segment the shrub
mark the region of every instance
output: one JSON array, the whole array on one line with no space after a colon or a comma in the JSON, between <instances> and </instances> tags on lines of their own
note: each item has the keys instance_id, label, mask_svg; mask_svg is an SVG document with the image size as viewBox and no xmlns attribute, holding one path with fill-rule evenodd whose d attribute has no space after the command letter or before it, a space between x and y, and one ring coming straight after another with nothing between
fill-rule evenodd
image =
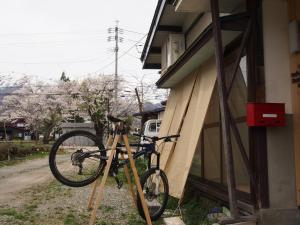
<instances>
[{"instance_id":1,"label":"shrub","mask_svg":"<svg viewBox=\"0 0 300 225\"><path fill-rule=\"evenodd\" d=\"M9 153L11 158L24 157L25 157L34 153L41 152L46 152L50 151L51 145L45 145L38 143L34 142L22 141L15 141L11 142L4 142L0 143L0 161L7 160L8 158L8 153Z\"/></svg>"}]
</instances>

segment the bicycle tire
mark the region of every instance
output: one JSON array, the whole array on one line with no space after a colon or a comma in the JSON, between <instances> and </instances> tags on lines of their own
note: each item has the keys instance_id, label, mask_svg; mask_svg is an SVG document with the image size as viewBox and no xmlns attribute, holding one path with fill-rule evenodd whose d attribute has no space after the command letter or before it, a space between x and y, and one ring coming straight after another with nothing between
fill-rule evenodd
<instances>
[{"instance_id":1,"label":"bicycle tire","mask_svg":"<svg viewBox=\"0 0 300 225\"><path fill-rule=\"evenodd\" d=\"M151 220L154 221L158 220L164 212L167 205L169 194L169 186L167 177L165 173L161 170L160 171L160 177L163 183L165 193L164 197L163 202L159 210L152 214L151 213L149 210ZM142 175L140 180L142 188L144 191L145 184L150 176L156 173L157 168L152 168L148 170ZM143 209L142 205L138 192L137 193L137 208L140 216L145 220L146 220ZM145 198L146 199L147 198L146 194L144 192Z\"/></svg>"},{"instance_id":2,"label":"bicycle tire","mask_svg":"<svg viewBox=\"0 0 300 225\"><path fill-rule=\"evenodd\" d=\"M106 164L106 160L99 160L99 165L96 171L93 175L93 176L89 177L86 179L81 181L77 181L71 180L62 175L58 168L57 167L56 162L56 158L57 152L60 146L65 141L70 138L78 136L84 136L84 137L89 139L95 143L100 148L104 149L104 148L103 144L98 142L96 136L93 134L89 132L81 130L75 130L77 131L72 131L62 135L63 136L59 137L52 147L49 156L49 163L50 169L55 178L60 182L65 185L72 187L81 187L86 186L94 182L101 174Z\"/></svg>"}]
</instances>

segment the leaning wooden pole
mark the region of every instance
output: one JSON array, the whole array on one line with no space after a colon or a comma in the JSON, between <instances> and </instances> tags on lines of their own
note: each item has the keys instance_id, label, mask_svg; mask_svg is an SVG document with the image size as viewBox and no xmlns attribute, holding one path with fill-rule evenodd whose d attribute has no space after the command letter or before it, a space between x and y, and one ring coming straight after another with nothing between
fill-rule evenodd
<instances>
[{"instance_id":1,"label":"leaning wooden pole","mask_svg":"<svg viewBox=\"0 0 300 225\"><path fill-rule=\"evenodd\" d=\"M99 191L94 202L94 205L92 213L90 218L89 225L93 225L95 224L96 216L97 211L100 205L100 201L103 199L104 193L104 187L107 180L112 162L116 149L118 143L120 138L120 135L116 135L114 139L114 140L110 154L108 159L107 162L102 179L99 187Z\"/></svg>"},{"instance_id":2,"label":"leaning wooden pole","mask_svg":"<svg viewBox=\"0 0 300 225\"><path fill-rule=\"evenodd\" d=\"M88 207L86 208L91 209L92 209L92 205L94 204L94 199L97 187L99 186L101 180L100 179L99 177L93 184L93 185L89 198L88 203ZM105 146L105 150L109 148L107 147L110 147L113 141L113 136L114 135L110 134L109 135L107 142Z\"/></svg>"},{"instance_id":3,"label":"leaning wooden pole","mask_svg":"<svg viewBox=\"0 0 300 225\"><path fill-rule=\"evenodd\" d=\"M219 5L218 0L211 0L212 26L213 24L213 35L215 47L215 53L217 72L217 80L219 96L220 104L221 117L222 133L226 164L227 178L228 190L229 200L231 215L233 219L237 219L239 217L237 208L236 189L235 177L233 156L232 151L232 147L230 131L230 118L227 101L227 93L225 81L225 74L223 58L223 49L221 31L219 12Z\"/></svg>"}]
</instances>

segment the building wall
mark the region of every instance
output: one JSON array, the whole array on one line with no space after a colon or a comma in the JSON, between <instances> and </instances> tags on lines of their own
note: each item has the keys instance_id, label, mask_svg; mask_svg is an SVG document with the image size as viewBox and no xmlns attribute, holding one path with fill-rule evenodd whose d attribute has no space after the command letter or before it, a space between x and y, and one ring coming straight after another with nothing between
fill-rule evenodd
<instances>
[{"instance_id":1,"label":"building wall","mask_svg":"<svg viewBox=\"0 0 300 225\"><path fill-rule=\"evenodd\" d=\"M292 101L294 116L294 128L295 148L296 174L297 180L296 178L297 184L297 203L299 207L300 205L300 88L296 83L292 85ZM300 22L300 1L296 0L290 0L289 3L289 20L291 21L295 20L299 22ZM296 53L290 55L291 62L290 63L291 73L300 72L300 53Z\"/></svg>"},{"instance_id":2,"label":"building wall","mask_svg":"<svg viewBox=\"0 0 300 225\"><path fill-rule=\"evenodd\" d=\"M94 134L96 133L94 128L94 124L92 123L63 123L61 126L63 134L67 133L72 131L79 130L87 131ZM74 138L70 138L63 143L63 145L75 145L73 144L84 146L92 146L96 143L93 142L89 139L85 137L81 136Z\"/></svg>"},{"instance_id":3,"label":"building wall","mask_svg":"<svg viewBox=\"0 0 300 225\"><path fill-rule=\"evenodd\" d=\"M162 111L158 114L158 118L156 119L163 120L164 111Z\"/></svg>"},{"instance_id":4,"label":"building wall","mask_svg":"<svg viewBox=\"0 0 300 225\"><path fill-rule=\"evenodd\" d=\"M292 100L292 93L289 46L289 32L288 9L288 0L262 0L263 8L263 31L265 74L266 102L277 102L286 104L286 117L287 123L285 127L271 128L267 128L268 167L269 175L269 187L270 209L261 211L261 224L271 225L295 225L300 223L300 212L297 208L296 199L296 182L295 167L294 144L293 113Z\"/></svg>"},{"instance_id":5,"label":"building wall","mask_svg":"<svg viewBox=\"0 0 300 225\"><path fill-rule=\"evenodd\" d=\"M209 13L204 13L201 18L193 28L193 30L192 28L188 34L187 32L186 39L186 48L188 48L195 40L207 27L212 21L211 17L211 13L207 12Z\"/></svg>"}]
</instances>

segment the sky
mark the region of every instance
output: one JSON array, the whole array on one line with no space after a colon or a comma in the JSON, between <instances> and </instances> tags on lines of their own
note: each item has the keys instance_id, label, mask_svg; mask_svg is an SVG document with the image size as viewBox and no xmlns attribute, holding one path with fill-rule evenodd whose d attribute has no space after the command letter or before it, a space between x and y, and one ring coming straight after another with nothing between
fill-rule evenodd
<instances>
[{"instance_id":1,"label":"sky","mask_svg":"<svg viewBox=\"0 0 300 225\"><path fill-rule=\"evenodd\" d=\"M0 10L0 74L10 74L16 77L25 74L47 82L59 79L63 70L72 79L82 78L99 74L114 74L114 42L107 42L108 33L107 28L115 26L115 21L119 19L119 26L124 29L124 42L120 44L120 55L132 48L129 52L119 59L119 73L125 80L133 80L144 76L145 81L154 83L159 77L157 71L149 70L142 70L142 65L139 59L142 46L135 47L137 41L142 40L139 45L144 44L146 35L149 29L157 2L157 0L112 0L106 1L100 0L2 0Z\"/></svg>"}]
</instances>

